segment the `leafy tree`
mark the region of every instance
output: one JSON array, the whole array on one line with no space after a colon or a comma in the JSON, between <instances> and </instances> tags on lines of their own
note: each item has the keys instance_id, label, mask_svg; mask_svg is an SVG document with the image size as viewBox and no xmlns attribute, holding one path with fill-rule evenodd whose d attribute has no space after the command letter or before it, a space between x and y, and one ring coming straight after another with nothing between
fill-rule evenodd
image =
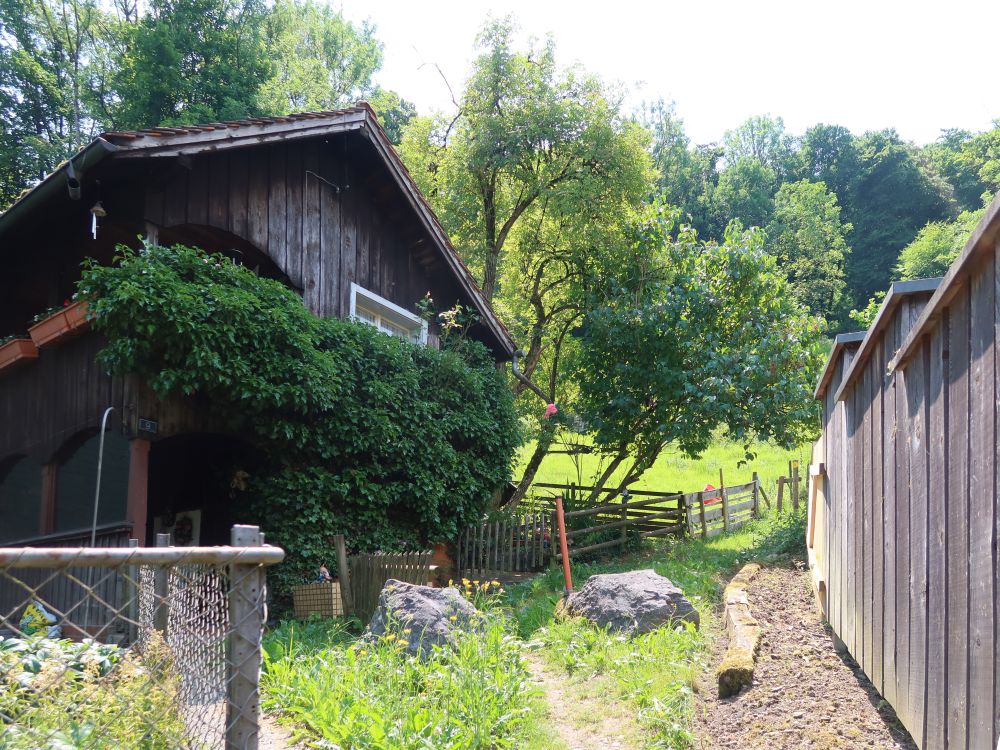
<instances>
[{"instance_id":1,"label":"leafy tree","mask_svg":"<svg viewBox=\"0 0 1000 750\"><path fill-rule=\"evenodd\" d=\"M774 208L774 197L778 183L776 172L754 157L740 157L737 161L723 171L720 176L713 197L715 220L712 237L722 237L727 223L738 218L744 225L763 227L770 221Z\"/></svg>"},{"instance_id":2,"label":"leafy tree","mask_svg":"<svg viewBox=\"0 0 1000 750\"><path fill-rule=\"evenodd\" d=\"M654 165L658 169L657 196L668 204L679 207L690 219L693 226L701 232L708 232L711 225L711 202L718 179L717 165L722 156L722 150L714 145L692 148L689 139L684 131L683 121L677 116L674 104L660 100L643 109L640 121L651 133L653 138L652 153Z\"/></svg>"},{"instance_id":3,"label":"leafy tree","mask_svg":"<svg viewBox=\"0 0 1000 750\"><path fill-rule=\"evenodd\" d=\"M898 278L903 279L929 278L943 275L963 249L972 233L985 214L985 207L975 211L965 211L953 222L929 222L918 234L914 240L901 251L898 264L895 271Z\"/></svg>"},{"instance_id":4,"label":"leafy tree","mask_svg":"<svg viewBox=\"0 0 1000 750\"><path fill-rule=\"evenodd\" d=\"M961 158L966 165L977 173L980 180L988 190L994 192L1000 189L1000 120L996 120L992 130L977 134L964 143L962 147Z\"/></svg>"},{"instance_id":5,"label":"leafy tree","mask_svg":"<svg viewBox=\"0 0 1000 750\"><path fill-rule=\"evenodd\" d=\"M798 158L798 174L801 179L824 183L837 197L842 206L852 204L857 182L860 176L861 160L856 139L845 126L818 124L807 130L802 138Z\"/></svg>"},{"instance_id":6,"label":"leafy tree","mask_svg":"<svg viewBox=\"0 0 1000 750\"><path fill-rule=\"evenodd\" d=\"M773 118L769 115L752 116L735 128L725 132L723 139L725 161L729 165L734 165L745 158L755 160L782 178L789 173L793 165L793 141L786 133L782 117Z\"/></svg>"},{"instance_id":7,"label":"leafy tree","mask_svg":"<svg viewBox=\"0 0 1000 750\"><path fill-rule=\"evenodd\" d=\"M887 293L886 291L882 291L870 298L866 306L862 309L852 309L849 314L849 318L856 323L859 329L866 331L871 326L875 319Z\"/></svg>"},{"instance_id":8,"label":"leafy tree","mask_svg":"<svg viewBox=\"0 0 1000 750\"><path fill-rule=\"evenodd\" d=\"M854 227L853 251L847 260L847 279L855 299L867 299L888 285L900 251L911 242L926 222L947 219L956 214L950 187L921 157L913 146L905 142L892 129L865 134L857 143L861 167L852 200L844 206L845 217Z\"/></svg>"},{"instance_id":9,"label":"leafy tree","mask_svg":"<svg viewBox=\"0 0 1000 750\"><path fill-rule=\"evenodd\" d=\"M620 470L619 488L642 476L667 444L695 456L708 447L717 428L724 427L731 437L748 445L755 440L773 440L789 446L817 429L811 394L822 360L821 322L809 316L789 292L786 281L765 249L762 232L731 227L722 244L702 244L688 228L677 229L676 214L656 212L641 218L634 234L645 246L651 261L642 274L623 274L587 311L576 377L581 391L580 409L600 453L610 459L597 483L603 485Z\"/></svg>"},{"instance_id":10,"label":"leafy tree","mask_svg":"<svg viewBox=\"0 0 1000 750\"><path fill-rule=\"evenodd\" d=\"M982 197L988 188L980 174L982 165L974 155L973 134L968 131L953 129L943 130L941 135L935 142L924 147L923 153L928 161L952 186L955 198L961 208L965 210L977 210L982 202Z\"/></svg>"},{"instance_id":11,"label":"leafy tree","mask_svg":"<svg viewBox=\"0 0 1000 750\"><path fill-rule=\"evenodd\" d=\"M461 99L459 114L452 120L423 121L403 138L402 152L428 194L432 196L455 243L474 268L481 273L483 291L488 300L494 297L506 246L528 210L548 200L548 205L577 206L617 180L624 154L619 136L626 127L607 89L597 79L574 69L562 70L556 64L554 42L533 43L525 53L513 49L514 26L510 19L487 23L476 41L480 51Z\"/></svg>"},{"instance_id":12,"label":"leafy tree","mask_svg":"<svg viewBox=\"0 0 1000 750\"><path fill-rule=\"evenodd\" d=\"M357 26L344 18L342 12L313 0L277 0L267 17L264 26L266 52L272 66L272 74L262 85L260 92L260 104L265 111L277 114L299 111L331 109L369 96L376 90L372 80L382 63L382 45L375 37L374 28L367 23Z\"/></svg>"},{"instance_id":13,"label":"leafy tree","mask_svg":"<svg viewBox=\"0 0 1000 750\"><path fill-rule=\"evenodd\" d=\"M147 13L120 31L127 51L113 79L106 106L115 128L128 128L234 119L261 114L260 89L269 76L270 64L266 56L265 33L266 9L263 0L151 0Z\"/></svg>"},{"instance_id":14,"label":"leafy tree","mask_svg":"<svg viewBox=\"0 0 1000 750\"><path fill-rule=\"evenodd\" d=\"M811 312L831 320L842 310L845 292L844 267L845 259L850 251L846 237L852 226L841 222L841 209L834 194L828 191L824 183L802 180L782 185L775 196L773 217L766 230L768 250L778 259L779 267L786 274L795 297Z\"/></svg>"},{"instance_id":15,"label":"leafy tree","mask_svg":"<svg viewBox=\"0 0 1000 750\"><path fill-rule=\"evenodd\" d=\"M95 102L90 92L94 85L96 64L103 54L106 42L101 30L107 18L94 0L0 0L0 206L12 201L26 184L39 179L92 138L100 128L95 112Z\"/></svg>"},{"instance_id":16,"label":"leafy tree","mask_svg":"<svg viewBox=\"0 0 1000 750\"><path fill-rule=\"evenodd\" d=\"M569 375L578 346L577 332L586 304L585 290L604 276L608 267L618 262L607 251L623 219L654 190L648 132L622 115L611 90L581 70L557 68L552 40L523 54L511 48L511 21L489 23L479 37L480 55L461 98L461 110L455 119L417 118L407 127L401 150L410 169L430 199L460 252L483 278L483 285L515 336L524 345L523 372L537 383L547 402L558 402L563 412L571 410L576 388ZM543 404L519 381L512 385L524 417L538 439L519 488L526 490L558 429L558 421L541 419Z\"/></svg>"},{"instance_id":17,"label":"leafy tree","mask_svg":"<svg viewBox=\"0 0 1000 750\"><path fill-rule=\"evenodd\" d=\"M377 87L367 96L369 102L373 107L378 115L380 123L391 141L398 146L401 142L405 128L417 115L416 107L413 103L401 98L396 92Z\"/></svg>"}]
</instances>

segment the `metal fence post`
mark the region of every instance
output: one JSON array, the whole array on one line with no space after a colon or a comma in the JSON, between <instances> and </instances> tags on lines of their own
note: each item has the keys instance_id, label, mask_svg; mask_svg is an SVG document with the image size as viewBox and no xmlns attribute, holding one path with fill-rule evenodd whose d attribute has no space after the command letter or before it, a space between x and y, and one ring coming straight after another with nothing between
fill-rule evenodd
<instances>
[{"instance_id":1,"label":"metal fence post","mask_svg":"<svg viewBox=\"0 0 1000 750\"><path fill-rule=\"evenodd\" d=\"M165 566L156 566L154 578L154 608L153 625L166 639L169 613L168 588L169 568ZM170 547L170 534L157 533L156 538L156 547Z\"/></svg>"},{"instance_id":2,"label":"metal fence post","mask_svg":"<svg viewBox=\"0 0 1000 750\"><path fill-rule=\"evenodd\" d=\"M226 750L258 750L259 696L259 682L261 663L261 641L264 622L264 569L261 565L232 563L229 567L229 599L230 633L227 652L227 699ZM231 534L232 547L255 547L263 545L258 526L234 525Z\"/></svg>"},{"instance_id":3,"label":"metal fence post","mask_svg":"<svg viewBox=\"0 0 1000 750\"><path fill-rule=\"evenodd\" d=\"M138 636L138 629L137 625L139 614L138 600L139 592L138 578L140 569L134 565L127 565L125 571L122 594L124 601L124 605L126 620L126 637L129 644L135 643ZM128 541L128 548L137 548L139 543L137 539L131 537Z\"/></svg>"}]
</instances>

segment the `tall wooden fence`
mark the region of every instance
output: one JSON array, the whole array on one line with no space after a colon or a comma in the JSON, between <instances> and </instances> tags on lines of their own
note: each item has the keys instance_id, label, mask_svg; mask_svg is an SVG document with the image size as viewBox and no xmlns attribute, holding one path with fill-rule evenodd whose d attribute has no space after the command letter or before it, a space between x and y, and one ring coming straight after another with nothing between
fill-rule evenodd
<instances>
[{"instance_id":1,"label":"tall wooden fence","mask_svg":"<svg viewBox=\"0 0 1000 750\"><path fill-rule=\"evenodd\" d=\"M379 595L388 579L394 579L408 583L427 585L430 579L432 551L397 553L378 552L351 556L347 561L350 572L350 584L352 603L352 614L363 621L370 619L377 606Z\"/></svg>"},{"instance_id":2,"label":"tall wooden fence","mask_svg":"<svg viewBox=\"0 0 1000 750\"><path fill-rule=\"evenodd\" d=\"M998 437L1000 378L997 338L1000 327L996 238L1000 225L995 201L986 221L938 288L937 280L895 284L860 346L837 345L816 394L824 403L824 432L814 451L814 470L810 472L817 501L810 504L810 552L817 589L831 626L922 749L993 750L1000 740L1000 601L1000 556L996 553L1000 531L1000 443Z\"/></svg>"}]
</instances>

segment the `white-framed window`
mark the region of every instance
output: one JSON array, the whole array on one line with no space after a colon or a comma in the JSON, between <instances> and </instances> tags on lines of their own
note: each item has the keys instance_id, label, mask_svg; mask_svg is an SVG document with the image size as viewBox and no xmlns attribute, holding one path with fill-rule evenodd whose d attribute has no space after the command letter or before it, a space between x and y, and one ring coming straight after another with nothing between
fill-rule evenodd
<instances>
[{"instance_id":1,"label":"white-framed window","mask_svg":"<svg viewBox=\"0 0 1000 750\"><path fill-rule=\"evenodd\" d=\"M427 345L428 328L427 321L353 282L351 283L350 314L353 319L375 327L384 333L421 345Z\"/></svg>"}]
</instances>

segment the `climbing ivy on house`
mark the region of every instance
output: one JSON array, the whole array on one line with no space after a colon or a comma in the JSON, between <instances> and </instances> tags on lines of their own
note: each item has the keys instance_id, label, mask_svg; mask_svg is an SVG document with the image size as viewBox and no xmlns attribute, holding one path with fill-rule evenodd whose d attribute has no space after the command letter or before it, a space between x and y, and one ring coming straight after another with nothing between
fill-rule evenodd
<instances>
[{"instance_id":1,"label":"climbing ivy on house","mask_svg":"<svg viewBox=\"0 0 1000 750\"><path fill-rule=\"evenodd\" d=\"M286 547L291 557L274 578L278 590L301 581L323 561L330 563L330 535L344 532L353 548L372 550L448 540L485 509L496 489L510 479L512 461L520 436L510 389L483 345L457 336L453 347L441 351L404 342L360 323L315 317L294 292L277 281L265 279L221 256L182 246L165 247L148 244L137 252L122 247L113 266L86 263L78 292L90 300L96 329L108 338L99 360L115 374L135 373L145 379L160 397L178 394L192 397L227 429L252 440L268 458L265 467L246 467L251 475L247 512L267 530L269 541Z\"/></svg>"}]
</instances>

